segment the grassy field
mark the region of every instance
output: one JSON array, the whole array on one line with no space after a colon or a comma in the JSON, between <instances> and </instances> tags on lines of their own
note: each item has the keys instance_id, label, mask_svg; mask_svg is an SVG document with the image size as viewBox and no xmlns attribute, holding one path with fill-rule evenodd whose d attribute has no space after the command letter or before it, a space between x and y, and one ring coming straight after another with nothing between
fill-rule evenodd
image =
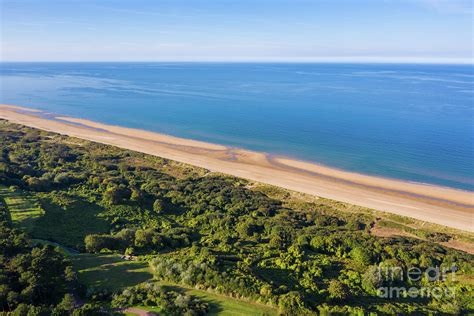
<instances>
[{"instance_id":1,"label":"grassy field","mask_svg":"<svg viewBox=\"0 0 474 316\"><path fill-rule=\"evenodd\" d=\"M18 190L11 190L8 188L0 185L0 196L5 202L11 217L13 224L23 228L29 232L30 232L34 229L36 220L45 214L45 213L40 204L34 196L26 194Z\"/></svg>"},{"instance_id":2,"label":"grassy field","mask_svg":"<svg viewBox=\"0 0 474 316\"><path fill-rule=\"evenodd\" d=\"M89 287L93 287L101 289L105 289L113 291L120 290L126 287L133 286L146 281L151 280L153 276L150 271L147 263L143 262L122 260L119 255L111 254L81 254L71 257L72 262L75 269L78 273L79 282Z\"/></svg>"},{"instance_id":3,"label":"grassy field","mask_svg":"<svg viewBox=\"0 0 474 316\"><path fill-rule=\"evenodd\" d=\"M51 200L50 196L44 198L40 198L40 202L45 212L44 216L38 218L32 231L31 235L36 238L53 241L61 244L65 246L79 249L83 245L84 237L89 234L98 233L104 233L109 232L110 228L108 223L97 215L103 210L100 206L85 201L78 197L71 198L67 205L62 205L55 201Z\"/></svg>"},{"instance_id":4,"label":"grassy field","mask_svg":"<svg viewBox=\"0 0 474 316\"><path fill-rule=\"evenodd\" d=\"M103 210L100 206L86 201L78 197L71 197L63 195L53 200L56 195L52 193L46 196L42 193L31 194L20 190L11 190L5 186L0 186L0 197L4 200L14 225L27 231L31 237L47 241L56 242L64 246L74 248L78 248L83 245L84 237L89 234L96 233L104 233L108 232L110 228L109 224L98 216ZM67 203L60 203L65 201L66 199Z\"/></svg>"}]
</instances>

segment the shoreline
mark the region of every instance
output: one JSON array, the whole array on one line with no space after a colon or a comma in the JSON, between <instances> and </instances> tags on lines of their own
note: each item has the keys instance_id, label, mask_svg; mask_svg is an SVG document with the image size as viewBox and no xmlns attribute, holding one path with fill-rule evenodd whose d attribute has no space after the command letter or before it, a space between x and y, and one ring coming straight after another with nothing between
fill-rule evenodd
<instances>
[{"instance_id":1,"label":"shoreline","mask_svg":"<svg viewBox=\"0 0 474 316\"><path fill-rule=\"evenodd\" d=\"M467 231L474 231L474 192L427 184L418 183L354 173L313 163L236 148L131 128L109 125L82 119L50 115L39 110L16 106L0 104L0 118L16 123L57 133L137 151L205 168L210 170L265 183L292 190L378 210L392 213Z\"/></svg>"}]
</instances>

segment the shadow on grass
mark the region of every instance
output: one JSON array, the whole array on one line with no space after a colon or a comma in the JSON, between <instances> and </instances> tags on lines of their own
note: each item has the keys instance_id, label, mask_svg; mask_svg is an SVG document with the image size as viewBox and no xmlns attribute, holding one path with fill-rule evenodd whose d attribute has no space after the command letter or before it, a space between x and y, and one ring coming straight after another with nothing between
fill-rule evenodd
<instances>
[{"instance_id":1,"label":"shadow on grass","mask_svg":"<svg viewBox=\"0 0 474 316\"><path fill-rule=\"evenodd\" d=\"M126 287L133 286L146 281L151 280L153 276L148 269L147 263L142 262L126 261L122 260L119 256L115 255L95 254L83 254L72 257L72 261L75 268L78 273L79 282L87 286L114 291L120 290Z\"/></svg>"},{"instance_id":2,"label":"shadow on grass","mask_svg":"<svg viewBox=\"0 0 474 316\"><path fill-rule=\"evenodd\" d=\"M14 224L23 228L30 232L33 227L36 220L44 214L44 212L41 208L37 200L34 196L18 190L11 190L5 187L0 187L0 198L2 198L6 207L8 208L9 217Z\"/></svg>"},{"instance_id":3,"label":"shadow on grass","mask_svg":"<svg viewBox=\"0 0 474 316\"><path fill-rule=\"evenodd\" d=\"M31 232L34 237L53 241L72 248L80 248L83 244L85 236L89 234L100 233L107 233L110 229L110 224L97 216L103 211L103 208L95 204L76 198L76 200L66 207L54 203L49 199L41 199L40 201L45 213L43 216L35 220L35 224Z\"/></svg>"}]
</instances>

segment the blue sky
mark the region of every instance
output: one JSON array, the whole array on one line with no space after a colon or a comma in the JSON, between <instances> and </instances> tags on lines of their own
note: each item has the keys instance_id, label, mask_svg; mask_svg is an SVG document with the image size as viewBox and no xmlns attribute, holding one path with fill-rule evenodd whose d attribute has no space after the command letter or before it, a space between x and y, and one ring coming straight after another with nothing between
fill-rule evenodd
<instances>
[{"instance_id":1,"label":"blue sky","mask_svg":"<svg viewBox=\"0 0 474 316\"><path fill-rule=\"evenodd\" d=\"M472 62L473 46L473 9L471 0L163 0L0 0L1 20L1 60L32 61L40 60L47 61L121 61L134 60L141 61L164 60L208 61L393 61Z\"/></svg>"}]
</instances>

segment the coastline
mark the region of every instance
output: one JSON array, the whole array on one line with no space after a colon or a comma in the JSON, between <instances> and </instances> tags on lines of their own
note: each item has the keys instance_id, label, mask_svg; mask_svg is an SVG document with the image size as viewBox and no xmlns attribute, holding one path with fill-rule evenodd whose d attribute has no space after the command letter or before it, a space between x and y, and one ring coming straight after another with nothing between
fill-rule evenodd
<instances>
[{"instance_id":1,"label":"coastline","mask_svg":"<svg viewBox=\"0 0 474 316\"><path fill-rule=\"evenodd\" d=\"M81 119L59 116L45 117L41 111L23 107L0 104L0 118L16 123L57 133L137 151L205 168L213 171L220 172L293 190L339 201L392 213L467 231L474 231L474 192L465 191L444 187L365 175L341 170L284 157L272 157L266 154L214 144L135 129L104 124Z\"/></svg>"}]
</instances>

